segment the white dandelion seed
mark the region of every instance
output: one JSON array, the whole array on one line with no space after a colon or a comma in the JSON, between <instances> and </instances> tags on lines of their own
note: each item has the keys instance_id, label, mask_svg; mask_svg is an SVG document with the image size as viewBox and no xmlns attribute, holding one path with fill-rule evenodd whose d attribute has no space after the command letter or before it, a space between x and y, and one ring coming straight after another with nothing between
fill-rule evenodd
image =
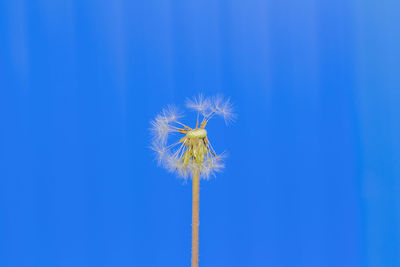
<instances>
[{"instance_id":1,"label":"white dandelion seed","mask_svg":"<svg viewBox=\"0 0 400 267\"><path fill-rule=\"evenodd\" d=\"M227 124L234 121L236 117L236 116L233 111L233 106L229 98L225 99L220 95L218 95L214 97L213 96L212 101L211 110L216 114L222 116Z\"/></svg>"},{"instance_id":2,"label":"white dandelion seed","mask_svg":"<svg viewBox=\"0 0 400 267\"><path fill-rule=\"evenodd\" d=\"M196 97L195 97L186 100L186 107L190 109L194 110L202 114L203 116L207 114L211 107L210 99L209 98L205 98L202 94L200 94Z\"/></svg>"},{"instance_id":3,"label":"white dandelion seed","mask_svg":"<svg viewBox=\"0 0 400 267\"><path fill-rule=\"evenodd\" d=\"M177 129L171 125L171 123L179 121L177 120L183 117L183 116L174 105L170 105L165 109L163 109L161 113L151 122L152 126L151 131L152 129L153 135L153 140L158 142L157 143L156 147L160 148L159 144L163 144L166 143L167 139L169 133L173 132ZM154 141L152 146L155 146L155 142Z\"/></svg>"}]
</instances>

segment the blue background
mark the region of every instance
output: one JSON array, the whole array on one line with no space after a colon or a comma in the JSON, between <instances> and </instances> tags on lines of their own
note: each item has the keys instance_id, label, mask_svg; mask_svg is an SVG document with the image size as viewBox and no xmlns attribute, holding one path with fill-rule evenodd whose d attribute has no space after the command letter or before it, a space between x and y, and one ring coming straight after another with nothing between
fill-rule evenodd
<instances>
[{"instance_id":1,"label":"blue background","mask_svg":"<svg viewBox=\"0 0 400 267\"><path fill-rule=\"evenodd\" d=\"M400 2L395 0L213 1L100 1L33 1L0 1L0 267L56 266L190 266L191 185L157 167L150 149L149 121L166 105L172 103L182 106L185 99L200 92L210 96L218 92L231 97L239 116L235 124L227 129L221 119L214 119L207 129L216 150L229 152L226 170L216 178L201 183L200 224L200 266L379 267L400 266L400 72Z\"/></svg>"}]
</instances>

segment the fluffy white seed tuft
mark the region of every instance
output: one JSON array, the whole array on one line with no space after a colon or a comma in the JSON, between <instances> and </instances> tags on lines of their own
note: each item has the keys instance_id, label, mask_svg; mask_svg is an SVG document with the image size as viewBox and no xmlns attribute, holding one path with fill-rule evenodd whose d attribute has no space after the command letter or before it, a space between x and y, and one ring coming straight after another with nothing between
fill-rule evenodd
<instances>
[{"instance_id":1,"label":"fluffy white seed tuft","mask_svg":"<svg viewBox=\"0 0 400 267\"><path fill-rule=\"evenodd\" d=\"M213 97L211 103L211 109L214 113L223 117L225 121L226 125L227 124L234 121L236 117L236 115L233 111L233 106L229 98L224 99L224 97L220 95L216 95L218 96Z\"/></svg>"},{"instance_id":2,"label":"fluffy white seed tuft","mask_svg":"<svg viewBox=\"0 0 400 267\"><path fill-rule=\"evenodd\" d=\"M182 115L175 106L170 105L165 109L163 109L161 113L158 115L156 117L151 123L151 130L153 134L153 137L157 142L162 143L166 143L168 136L169 133L174 131L174 129L171 123L176 122L182 117L184 117Z\"/></svg>"},{"instance_id":3,"label":"fluffy white seed tuft","mask_svg":"<svg viewBox=\"0 0 400 267\"><path fill-rule=\"evenodd\" d=\"M186 100L186 107L193 110L197 111L203 115L204 116L206 116L210 110L211 106L211 104L210 99L205 97L201 94L200 94L196 97L195 97Z\"/></svg>"}]
</instances>

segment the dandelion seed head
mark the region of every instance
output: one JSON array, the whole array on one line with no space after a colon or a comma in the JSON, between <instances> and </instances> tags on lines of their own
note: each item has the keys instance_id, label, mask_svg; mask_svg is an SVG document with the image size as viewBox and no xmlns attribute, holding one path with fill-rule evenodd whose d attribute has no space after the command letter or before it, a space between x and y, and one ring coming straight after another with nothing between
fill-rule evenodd
<instances>
[{"instance_id":1,"label":"dandelion seed head","mask_svg":"<svg viewBox=\"0 0 400 267\"><path fill-rule=\"evenodd\" d=\"M194 98L187 100L186 105L189 109L196 110L203 117L199 127L199 116L197 116L196 126L192 128L178 121L182 116L174 106L169 106L160 113L151 123L152 127L153 137L151 149L155 152L158 163L169 171L177 174L181 177L186 178L197 172L201 177L206 179L220 171L224 168L224 155L217 155L214 150L208 138L208 133L205 127L214 114L224 117L226 122L234 118L232 105L229 99L224 99L218 96L213 98L205 98L201 94ZM168 138L171 133L177 133L182 134L181 138L168 145Z\"/></svg>"}]
</instances>

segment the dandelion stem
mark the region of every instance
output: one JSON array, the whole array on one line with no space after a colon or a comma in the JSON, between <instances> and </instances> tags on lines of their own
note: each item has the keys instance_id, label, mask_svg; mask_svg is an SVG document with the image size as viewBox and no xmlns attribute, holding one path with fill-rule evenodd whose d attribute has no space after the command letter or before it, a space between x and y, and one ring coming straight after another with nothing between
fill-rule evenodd
<instances>
[{"instance_id":1,"label":"dandelion stem","mask_svg":"<svg viewBox=\"0 0 400 267\"><path fill-rule=\"evenodd\" d=\"M192 251L191 266L194 267L198 267L199 242L199 183L200 185L199 173L198 171L194 171L192 175Z\"/></svg>"}]
</instances>

